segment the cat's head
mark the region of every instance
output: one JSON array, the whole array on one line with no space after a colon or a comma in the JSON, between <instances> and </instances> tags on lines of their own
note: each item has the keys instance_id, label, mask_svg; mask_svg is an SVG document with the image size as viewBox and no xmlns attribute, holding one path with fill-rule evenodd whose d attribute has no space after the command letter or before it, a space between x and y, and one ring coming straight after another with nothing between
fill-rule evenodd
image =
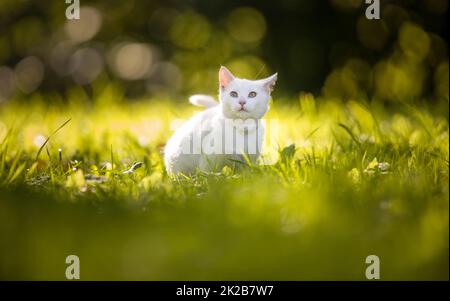
<instances>
[{"instance_id":1,"label":"cat's head","mask_svg":"<svg viewBox=\"0 0 450 301\"><path fill-rule=\"evenodd\" d=\"M241 79L234 76L227 68L222 66L219 71L219 96L224 116L228 118L237 119L244 119L253 118L258 119L262 118L269 108L269 102L271 91L273 90L277 77L277 73L267 78L256 80Z\"/></svg>"}]
</instances>

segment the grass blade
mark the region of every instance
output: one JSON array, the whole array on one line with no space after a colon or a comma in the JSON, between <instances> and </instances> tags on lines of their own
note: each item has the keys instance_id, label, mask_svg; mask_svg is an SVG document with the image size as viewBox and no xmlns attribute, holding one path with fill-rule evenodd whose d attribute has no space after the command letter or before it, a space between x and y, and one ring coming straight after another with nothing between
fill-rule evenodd
<instances>
[{"instance_id":1,"label":"grass blade","mask_svg":"<svg viewBox=\"0 0 450 301\"><path fill-rule=\"evenodd\" d=\"M54 131L49 136L41 146L38 151L36 156L35 161L37 161L41 152L48 142L52 136L53 136L60 130L68 123L71 121L71 118L70 118L61 125Z\"/></svg>"}]
</instances>

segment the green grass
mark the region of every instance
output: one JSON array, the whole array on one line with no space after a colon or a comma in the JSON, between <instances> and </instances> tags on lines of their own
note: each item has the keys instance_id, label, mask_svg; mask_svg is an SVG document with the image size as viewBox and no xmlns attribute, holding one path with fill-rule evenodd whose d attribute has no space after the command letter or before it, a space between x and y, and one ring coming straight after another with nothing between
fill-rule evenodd
<instances>
[{"instance_id":1,"label":"green grass","mask_svg":"<svg viewBox=\"0 0 450 301\"><path fill-rule=\"evenodd\" d=\"M399 104L386 106L376 102L369 104L322 99L305 96L294 102L279 100L273 104L267 117L279 119L280 127L276 141L267 156L272 164L248 167L238 171L227 168L218 173L196 175L190 178L170 179L164 170L161 153L165 142L171 133L170 121L190 116L195 108L164 99L133 102L110 101L115 98L114 90L106 90L92 102L83 101L84 95L73 93L65 105L37 96L24 104L12 102L0 106L0 279L65 279L65 257L74 253L81 259L81 280L202 280L261 279L296 280L365 279L365 257L374 253L381 259L381 279L448 279L449 234L448 187L449 132L447 103L430 107ZM40 152L37 142L51 136ZM134 162L142 162L130 169Z\"/></svg>"}]
</instances>

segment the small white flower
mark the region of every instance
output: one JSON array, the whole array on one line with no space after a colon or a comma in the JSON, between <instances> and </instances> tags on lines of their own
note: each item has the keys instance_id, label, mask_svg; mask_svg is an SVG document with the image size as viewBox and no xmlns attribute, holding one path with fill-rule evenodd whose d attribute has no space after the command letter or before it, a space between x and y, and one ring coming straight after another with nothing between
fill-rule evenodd
<instances>
[{"instance_id":1,"label":"small white flower","mask_svg":"<svg viewBox=\"0 0 450 301\"><path fill-rule=\"evenodd\" d=\"M378 172L382 174L387 174L389 173L390 165L388 162L379 162L378 163L377 158L374 158L368 165L364 172L370 175L372 175Z\"/></svg>"},{"instance_id":2,"label":"small white flower","mask_svg":"<svg viewBox=\"0 0 450 301\"><path fill-rule=\"evenodd\" d=\"M36 146L40 148L41 147L42 147L47 139L45 136L41 135L37 135L34 139L33 141L35 145Z\"/></svg>"},{"instance_id":3,"label":"small white flower","mask_svg":"<svg viewBox=\"0 0 450 301\"><path fill-rule=\"evenodd\" d=\"M390 168L390 164L387 162L382 162L378 163L378 169L382 172L387 172Z\"/></svg>"}]
</instances>

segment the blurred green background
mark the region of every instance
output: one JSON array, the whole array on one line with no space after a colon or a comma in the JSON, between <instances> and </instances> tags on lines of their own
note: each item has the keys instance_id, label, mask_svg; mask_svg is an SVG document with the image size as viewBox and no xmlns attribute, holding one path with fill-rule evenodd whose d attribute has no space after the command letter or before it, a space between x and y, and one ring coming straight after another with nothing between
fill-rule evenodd
<instances>
[{"instance_id":1,"label":"blurred green background","mask_svg":"<svg viewBox=\"0 0 450 301\"><path fill-rule=\"evenodd\" d=\"M445 98L448 94L448 61L446 16L448 9L448 0L415 0L381 1L381 20L367 20L364 13L368 5L362 0L332 0L314 1L300 0L262 1L232 1L224 0L208 1L182 0L157 1L81 0L81 20L66 20L65 11L68 5L63 1L2 0L0 4L0 100L5 101L17 95L25 95L36 92L64 93L74 85L81 85L89 92L94 85L103 85L112 81L120 83L129 97L169 95L178 99L190 93L217 93L217 68L224 64L241 77L257 78L278 70L280 78L277 90L278 95L295 96L302 90L331 97L365 99L376 97L388 101L434 99Z\"/></svg>"}]
</instances>

